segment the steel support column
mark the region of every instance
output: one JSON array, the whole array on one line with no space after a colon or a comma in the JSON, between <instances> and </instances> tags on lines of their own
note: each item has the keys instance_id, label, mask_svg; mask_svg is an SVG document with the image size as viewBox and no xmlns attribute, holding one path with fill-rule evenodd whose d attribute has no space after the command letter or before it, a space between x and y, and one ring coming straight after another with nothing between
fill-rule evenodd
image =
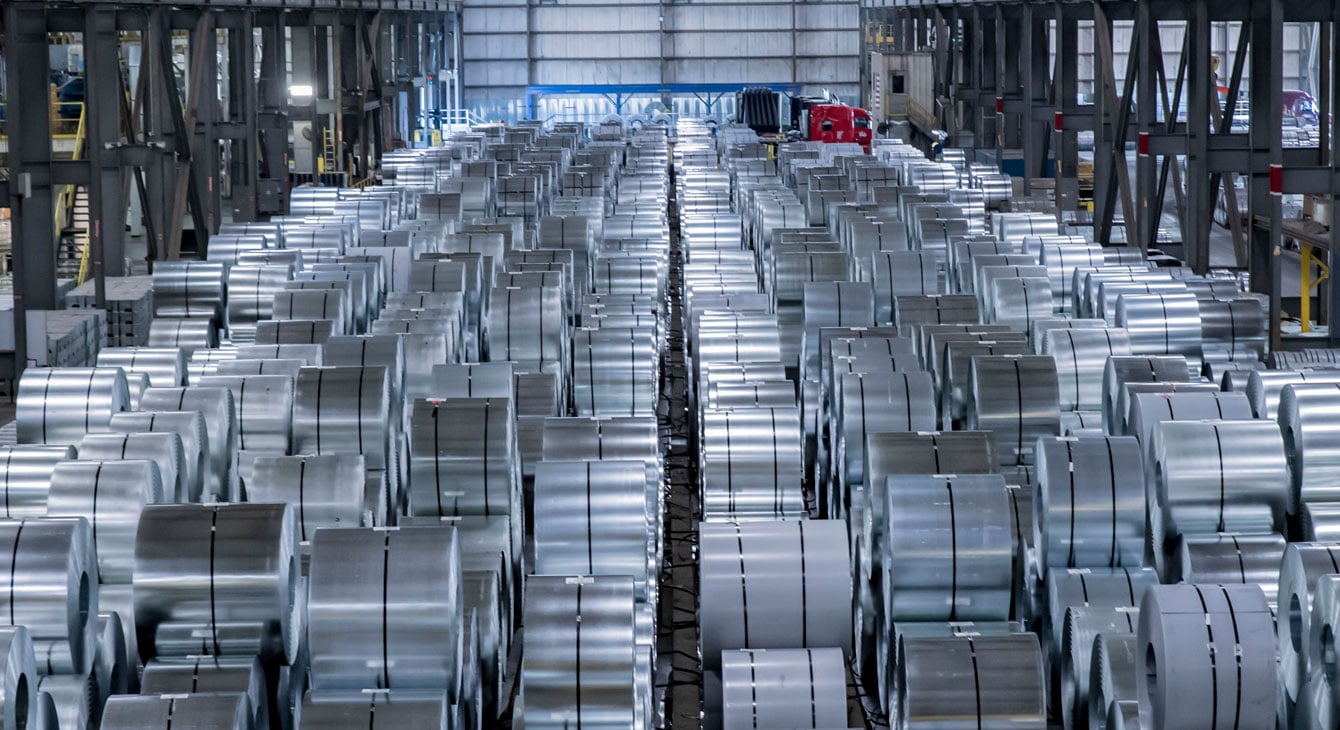
<instances>
[{"instance_id":1,"label":"steel support column","mask_svg":"<svg viewBox=\"0 0 1340 730\"><path fill-rule=\"evenodd\" d=\"M122 141L122 90L119 38L116 9L103 5L85 6L85 26L84 30L87 158L90 171L90 183L88 187L89 217L88 241L91 270L98 306L105 306L104 276L124 276L125 249L124 244L127 204L122 168L112 148Z\"/></svg>"},{"instance_id":2,"label":"steel support column","mask_svg":"<svg viewBox=\"0 0 1340 730\"><path fill-rule=\"evenodd\" d=\"M1152 0L1138 0L1135 19L1137 43L1132 52L1137 53L1136 118L1137 146L1134 227L1128 226L1128 244L1137 246L1145 253L1157 240L1158 220L1161 203L1154 198L1159 193L1156 172L1156 158L1150 154L1147 145L1149 136L1155 133L1158 87L1161 83L1158 71L1164 64L1159 43L1159 28L1157 19L1153 15Z\"/></svg>"},{"instance_id":3,"label":"steel support column","mask_svg":"<svg viewBox=\"0 0 1340 730\"><path fill-rule=\"evenodd\" d=\"M1251 157L1249 188L1250 201L1251 241L1249 262L1250 282L1253 291L1270 294L1268 329L1272 351L1278 348L1280 339L1281 301L1282 209L1283 151L1280 131L1282 122L1283 54L1274 52L1283 45L1283 0L1256 0L1252 4L1250 27L1251 39L1250 137ZM1278 186L1273 184L1276 169L1280 170Z\"/></svg>"}]
</instances>

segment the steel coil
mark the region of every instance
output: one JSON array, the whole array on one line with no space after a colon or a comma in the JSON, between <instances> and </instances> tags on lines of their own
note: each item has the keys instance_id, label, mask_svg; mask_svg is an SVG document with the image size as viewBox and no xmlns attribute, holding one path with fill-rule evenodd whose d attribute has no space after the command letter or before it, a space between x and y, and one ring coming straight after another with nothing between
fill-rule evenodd
<instances>
[{"instance_id":1,"label":"steel coil","mask_svg":"<svg viewBox=\"0 0 1340 730\"><path fill-rule=\"evenodd\" d=\"M1059 675L1060 700L1058 708L1062 715L1064 727L1068 730L1087 728L1092 709L1089 704L1094 677L1091 671L1095 641L1106 635L1133 636L1138 624L1138 609L1127 607L1110 608L1071 608L1066 611L1059 660L1053 658L1053 676Z\"/></svg>"},{"instance_id":2,"label":"steel coil","mask_svg":"<svg viewBox=\"0 0 1340 730\"><path fill-rule=\"evenodd\" d=\"M297 359L240 359L236 358L219 362L211 374L224 376L235 375L281 375L291 378L296 378L300 369L304 366L304 361Z\"/></svg>"},{"instance_id":3,"label":"steel coil","mask_svg":"<svg viewBox=\"0 0 1340 730\"><path fill-rule=\"evenodd\" d=\"M451 708L444 693L425 690L403 690L353 692L313 692L302 698L300 712L301 720L294 723L294 728L317 730L332 728L366 728L370 730L395 730L399 728L423 728L427 730L451 730L460 725L454 724Z\"/></svg>"},{"instance_id":4,"label":"steel coil","mask_svg":"<svg viewBox=\"0 0 1340 730\"><path fill-rule=\"evenodd\" d=\"M390 445L394 427L390 420L391 395L386 367L321 366L302 369L296 381L293 402L293 451L302 454L342 454L357 453L363 455L368 469L379 470L388 469Z\"/></svg>"},{"instance_id":5,"label":"steel coil","mask_svg":"<svg viewBox=\"0 0 1340 730\"><path fill-rule=\"evenodd\" d=\"M1337 409L1340 404L1340 383L1321 384L1293 384L1284 386L1279 399L1278 420L1284 439L1292 476L1291 513L1296 513L1300 504L1335 502L1340 501L1340 453L1335 444Z\"/></svg>"},{"instance_id":6,"label":"steel coil","mask_svg":"<svg viewBox=\"0 0 1340 730\"><path fill-rule=\"evenodd\" d=\"M79 459L84 461L107 462L126 459L151 460L157 465L162 487L162 502L190 502L189 485L185 479L185 459L181 438L175 433L139 433L89 434L79 444Z\"/></svg>"},{"instance_id":7,"label":"steel coil","mask_svg":"<svg viewBox=\"0 0 1340 730\"><path fill-rule=\"evenodd\" d=\"M1126 434L1137 438L1142 445L1147 446L1152 443L1152 432L1159 423L1171 421L1206 420L1252 420L1251 406L1246 397L1239 393L1230 393L1209 389L1205 391L1189 391L1181 388L1167 392L1144 392L1144 384L1128 385L1129 411L1124 417Z\"/></svg>"},{"instance_id":8,"label":"steel coil","mask_svg":"<svg viewBox=\"0 0 1340 730\"><path fill-rule=\"evenodd\" d=\"M1089 696L1087 700L1087 730L1108 730L1109 709L1114 705L1130 703L1138 707L1137 674L1143 667L1143 659L1136 633L1103 632L1094 638L1089 671Z\"/></svg>"},{"instance_id":9,"label":"steel coil","mask_svg":"<svg viewBox=\"0 0 1340 730\"><path fill-rule=\"evenodd\" d=\"M1248 374L1247 387L1246 392L1257 418L1274 420L1278 418L1278 410L1285 386L1289 385L1340 384L1340 370L1301 370L1299 371L1254 371Z\"/></svg>"},{"instance_id":10,"label":"steel coil","mask_svg":"<svg viewBox=\"0 0 1340 730\"><path fill-rule=\"evenodd\" d=\"M207 261L163 261L155 263L153 274L153 304L155 317L212 319L222 321L226 296L225 280L227 267L223 262Z\"/></svg>"},{"instance_id":11,"label":"steel coil","mask_svg":"<svg viewBox=\"0 0 1340 730\"><path fill-rule=\"evenodd\" d=\"M521 490L513 407L509 398L449 398L441 400L415 400L410 417L410 480L409 515L520 515Z\"/></svg>"},{"instance_id":12,"label":"steel coil","mask_svg":"<svg viewBox=\"0 0 1340 730\"><path fill-rule=\"evenodd\" d=\"M1077 438L1081 437L1104 436L1102 411L1063 411L1061 417L1062 435Z\"/></svg>"},{"instance_id":13,"label":"steel coil","mask_svg":"<svg viewBox=\"0 0 1340 730\"><path fill-rule=\"evenodd\" d=\"M432 369L432 386L428 397L437 399L446 398L515 398L515 378L513 365L509 362L490 362L486 363L435 364Z\"/></svg>"},{"instance_id":14,"label":"steel coil","mask_svg":"<svg viewBox=\"0 0 1340 730\"><path fill-rule=\"evenodd\" d=\"M970 378L971 401L968 410L967 429L992 431L996 444L996 451L1002 466L1031 465L1034 459L1033 448L1038 437L1059 435L1059 390L1056 360L1047 356L987 356L973 359Z\"/></svg>"},{"instance_id":15,"label":"steel coil","mask_svg":"<svg viewBox=\"0 0 1340 730\"><path fill-rule=\"evenodd\" d=\"M1014 536L1011 527L1011 511L1004 480L997 475L893 475L887 479L887 532L884 543L883 569L884 615L886 622L917 621L1006 620L1013 581Z\"/></svg>"},{"instance_id":16,"label":"steel coil","mask_svg":"<svg viewBox=\"0 0 1340 730\"><path fill-rule=\"evenodd\" d=\"M127 405L130 410L138 410L144 391L150 387L149 377L143 373L136 372L134 373L127 373L127 380L128 396Z\"/></svg>"},{"instance_id":17,"label":"steel coil","mask_svg":"<svg viewBox=\"0 0 1340 730\"><path fill-rule=\"evenodd\" d=\"M1168 569L1170 582L1198 584L1254 584L1260 586L1273 610L1277 605L1280 588L1281 563L1286 545L1284 538L1277 534L1243 535L1226 533L1211 535L1185 535L1177 546L1177 556Z\"/></svg>"},{"instance_id":18,"label":"steel coil","mask_svg":"<svg viewBox=\"0 0 1340 730\"><path fill-rule=\"evenodd\" d=\"M989 321L1009 327L1013 331L1027 332L1033 322L1053 315L1050 283L1047 279L1036 277L998 278L993 280L989 292L986 296Z\"/></svg>"},{"instance_id":19,"label":"steel coil","mask_svg":"<svg viewBox=\"0 0 1340 730\"><path fill-rule=\"evenodd\" d=\"M1340 543L1293 543L1285 548L1279 570L1279 601L1278 622L1279 650L1282 679L1287 698L1295 702L1304 702L1305 698L1301 696L1306 678L1314 671L1323 668L1309 664L1308 648L1316 639L1313 633L1321 627L1313 625L1314 605L1319 580L1322 576L1340 573Z\"/></svg>"},{"instance_id":20,"label":"steel coil","mask_svg":"<svg viewBox=\"0 0 1340 730\"><path fill-rule=\"evenodd\" d=\"M1340 503L1303 503L1299 508L1298 523L1299 539L1306 542L1340 542Z\"/></svg>"},{"instance_id":21,"label":"steel coil","mask_svg":"<svg viewBox=\"0 0 1340 730\"><path fill-rule=\"evenodd\" d=\"M1125 328L1129 333L1133 353L1147 355L1181 355L1198 371L1202 356L1202 326L1198 299L1190 293L1121 295L1117 302L1116 326Z\"/></svg>"},{"instance_id":22,"label":"steel coil","mask_svg":"<svg viewBox=\"0 0 1340 730\"><path fill-rule=\"evenodd\" d=\"M801 485L802 464L799 411L794 408L746 408L731 410L709 410L704 413L699 454L699 468L704 514L714 517L757 515L779 516L801 514L805 508Z\"/></svg>"},{"instance_id":23,"label":"steel coil","mask_svg":"<svg viewBox=\"0 0 1340 730\"><path fill-rule=\"evenodd\" d=\"M175 728L209 728L213 730L243 730L253 727L245 693L189 693L151 696L141 695L122 695L108 699L100 721L102 730L171 730Z\"/></svg>"},{"instance_id":24,"label":"steel coil","mask_svg":"<svg viewBox=\"0 0 1340 730\"><path fill-rule=\"evenodd\" d=\"M1252 585L1178 585L1156 586L1147 591L1141 604L1138 640L1145 649L1144 671L1137 672L1140 715L1152 728L1177 728L1187 730L1218 730L1230 728L1274 728L1278 702L1278 686L1272 615L1260 588Z\"/></svg>"},{"instance_id":25,"label":"steel coil","mask_svg":"<svg viewBox=\"0 0 1340 730\"><path fill-rule=\"evenodd\" d=\"M140 459L127 459L114 461L69 461L58 464L52 473L46 514L53 517L83 517L89 521L95 546L100 580L105 583L130 584L134 569L134 547L140 516L147 504L162 503L164 496L162 483L156 462Z\"/></svg>"},{"instance_id":26,"label":"steel coil","mask_svg":"<svg viewBox=\"0 0 1340 730\"><path fill-rule=\"evenodd\" d=\"M147 507L142 514L135 549L134 586L135 619L142 658L200 656L261 656L263 661L274 659L286 664L293 660L301 630L300 617L295 614L296 585L299 574L294 553L297 542L293 509L284 504L218 504L214 505L160 505Z\"/></svg>"},{"instance_id":27,"label":"steel coil","mask_svg":"<svg viewBox=\"0 0 1340 730\"><path fill-rule=\"evenodd\" d=\"M707 668L719 665L722 650L745 648L758 649L840 647L849 651L852 640L852 590L846 527L836 520L806 520L787 522L702 523L700 535L700 613L702 657Z\"/></svg>"},{"instance_id":28,"label":"steel coil","mask_svg":"<svg viewBox=\"0 0 1340 730\"><path fill-rule=\"evenodd\" d=\"M86 674L91 670L98 640L98 567L93 535L88 522L79 517L0 521L0 549L9 556L11 580L7 589L0 585L0 595L10 607L10 623L27 627L36 655L42 658L39 667L44 673Z\"/></svg>"},{"instance_id":29,"label":"steel coil","mask_svg":"<svg viewBox=\"0 0 1340 730\"><path fill-rule=\"evenodd\" d=\"M1190 379L1186 358L1175 356L1114 356L1109 357L1104 369L1102 394L1104 423L1110 435L1120 435L1117 430L1124 422L1124 416L1127 411L1127 397L1124 386L1129 383L1174 382L1186 382Z\"/></svg>"},{"instance_id":30,"label":"steel coil","mask_svg":"<svg viewBox=\"0 0 1340 730\"><path fill-rule=\"evenodd\" d=\"M1226 532L1245 534L1283 532L1289 489L1289 477L1283 442L1278 425L1269 421L1174 421L1160 423L1154 429L1150 455L1152 470L1150 505L1151 535L1156 557L1167 554L1179 536Z\"/></svg>"},{"instance_id":31,"label":"steel coil","mask_svg":"<svg viewBox=\"0 0 1340 730\"><path fill-rule=\"evenodd\" d=\"M46 515L51 476L56 467L64 461L75 459L77 452L73 446L16 445L0 447L0 486L3 490L4 519L41 517Z\"/></svg>"},{"instance_id":32,"label":"steel coil","mask_svg":"<svg viewBox=\"0 0 1340 730\"><path fill-rule=\"evenodd\" d=\"M338 332L335 320L310 320L306 321L286 320L258 321L253 342L264 345L305 344L321 344Z\"/></svg>"},{"instance_id":33,"label":"steel coil","mask_svg":"<svg viewBox=\"0 0 1340 730\"><path fill-rule=\"evenodd\" d=\"M203 418L207 435L204 441L207 451L202 482L202 501L232 501L229 486L229 471L231 456L237 448L238 429L232 392L223 388L192 387L147 389L141 399L140 408L151 412L197 412Z\"/></svg>"},{"instance_id":34,"label":"steel coil","mask_svg":"<svg viewBox=\"0 0 1340 730\"><path fill-rule=\"evenodd\" d=\"M150 384L157 387L170 387L182 385L186 370L186 359L182 350L174 347L113 347L100 350L97 356L97 367L104 368L119 367L126 371L128 375L132 373L143 373L149 376Z\"/></svg>"},{"instance_id":35,"label":"steel coil","mask_svg":"<svg viewBox=\"0 0 1340 730\"><path fill-rule=\"evenodd\" d=\"M128 654L125 627L118 612L111 610L100 600L101 611L98 616L99 630L99 644L95 657L92 675L96 683L99 708L108 696L138 690L139 682L138 671L138 658L133 665Z\"/></svg>"},{"instance_id":36,"label":"steel coil","mask_svg":"<svg viewBox=\"0 0 1340 730\"><path fill-rule=\"evenodd\" d=\"M324 365L324 344L294 344L255 344L239 346L236 350L236 358L241 359L294 359L302 361L305 366L319 366Z\"/></svg>"},{"instance_id":37,"label":"steel coil","mask_svg":"<svg viewBox=\"0 0 1340 730\"><path fill-rule=\"evenodd\" d=\"M1258 362L1263 359L1266 348L1266 314L1259 300L1252 298L1239 298L1225 301L1215 300L1203 300L1199 302L1202 325L1203 348L1206 359L1217 362Z\"/></svg>"},{"instance_id":38,"label":"steel coil","mask_svg":"<svg viewBox=\"0 0 1340 730\"><path fill-rule=\"evenodd\" d=\"M865 434L904 431L925 432L935 430L936 414L932 382L929 374L922 372L868 374L852 373L841 375L834 424L837 442L834 463L841 469L838 473L844 504L855 497L853 492L866 488L864 464Z\"/></svg>"},{"instance_id":39,"label":"steel coil","mask_svg":"<svg viewBox=\"0 0 1340 730\"><path fill-rule=\"evenodd\" d=\"M37 683L39 692L50 697L55 707L59 729L81 730L97 726L101 707L95 708L99 701L97 690L93 677L89 674L72 674L68 675L45 675Z\"/></svg>"},{"instance_id":40,"label":"steel coil","mask_svg":"<svg viewBox=\"0 0 1340 730\"><path fill-rule=\"evenodd\" d=\"M1124 330L1107 328L1097 329L1057 329L1049 331L1042 337L1041 354L1050 355L1056 359L1059 385L1061 411L1097 410L1103 407L1103 387L1108 358L1116 356L1128 356L1132 354L1130 338Z\"/></svg>"},{"instance_id":41,"label":"steel coil","mask_svg":"<svg viewBox=\"0 0 1340 730\"><path fill-rule=\"evenodd\" d=\"M150 322L147 343L150 348L179 348L189 357L196 350L218 347L217 331L214 319L186 319L157 317Z\"/></svg>"},{"instance_id":42,"label":"steel coil","mask_svg":"<svg viewBox=\"0 0 1340 730\"><path fill-rule=\"evenodd\" d=\"M0 671L0 728L7 730L20 730L43 727L37 723L38 691L37 685L39 680L30 633L24 626L7 626L0 629L0 654L4 657L3 666Z\"/></svg>"},{"instance_id":43,"label":"steel coil","mask_svg":"<svg viewBox=\"0 0 1340 730\"><path fill-rule=\"evenodd\" d=\"M653 331L645 328L603 328L596 330L581 330L575 333L572 346L573 358L573 395L577 416L645 416L654 415L659 395L658 345Z\"/></svg>"},{"instance_id":44,"label":"steel coil","mask_svg":"<svg viewBox=\"0 0 1340 730\"><path fill-rule=\"evenodd\" d=\"M959 336L937 337L937 342L946 339L941 357L942 365L938 380L941 424L945 431L963 427L968 417L968 410L971 404L971 377L972 363L977 358L991 356L1020 356L1029 354L1028 348L1022 337L999 339L993 334L976 337L966 334Z\"/></svg>"},{"instance_id":45,"label":"steel coil","mask_svg":"<svg viewBox=\"0 0 1340 730\"><path fill-rule=\"evenodd\" d=\"M522 289L509 287L490 290L487 343L490 358L494 360L508 360L527 363L559 363L566 367L567 327L563 318L562 291L553 287Z\"/></svg>"},{"instance_id":46,"label":"steel coil","mask_svg":"<svg viewBox=\"0 0 1340 730\"><path fill-rule=\"evenodd\" d=\"M182 445L182 457L180 479L184 488L181 496L184 501L199 502L206 493L204 489L208 471L214 463L210 460L207 427L202 414L198 411L158 411L142 410L117 414L111 419L110 426L114 432L125 434L146 433L172 433L178 436Z\"/></svg>"},{"instance_id":47,"label":"steel coil","mask_svg":"<svg viewBox=\"0 0 1340 730\"><path fill-rule=\"evenodd\" d=\"M1059 652L1063 640L1064 618L1068 609L1077 608L1095 610L1122 608L1137 609L1149 587L1159 585L1159 576L1153 568L1132 567L1128 568L1049 568L1045 574L1046 600L1042 637L1045 650L1048 654Z\"/></svg>"},{"instance_id":48,"label":"steel coil","mask_svg":"<svg viewBox=\"0 0 1340 730\"><path fill-rule=\"evenodd\" d=\"M901 296L939 295L947 293L943 258L930 253L907 251L881 251L873 254L871 269L876 302L875 321L880 322L892 322L894 298Z\"/></svg>"},{"instance_id":49,"label":"steel coil","mask_svg":"<svg viewBox=\"0 0 1340 730\"><path fill-rule=\"evenodd\" d=\"M570 577L544 576L531 579L526 591L527 649L522 660L520 682L526 698L523 719L528 730L558 730L579 725L591 728L635 728L639 699L635 688L636 660L633 585L628 577Z\"/></svg>"},{"instance_id":50,"label":"steel coil","mask_svg":"<svg viewBox=\"0 0 1340 730\"><path fill-rule=\"evenodd\" d=\"M365 480L365 459L359 454L329 454L296 456L261 456L253 462L251 476L247 484L247 501L257 503L288 503L296 508L297 538L303 542L311 540L319 528L368 527L383 524L386 515L385 494L381 489L368 489Z\"/></svg>"},{"instance_id":51,"label":"steel coil","mask_svg":"<svg viewBox=\"0 0 1340 730\"><path fill-rule=\"evenodd\" d=\"M752 728L788 727L800 722L816 727L838 728L847 726L847 708L844 659L840 649L823 649L739 650L723 652L721 673L723 730L744 730Z\"/></svg>"},{"instance_id":52,"label":"steel coil","mask_svg":"<svg viewBox=\"0 0 1340 730\"><path fill-rule=\"evenodd\" d=\"M292 266L271 266L233 266L228 273L228 291L226 315L226 326L230 340L234 342L249 342L254 340L257 322L272 318L274 298L293 277L294 270Z\"/></svg>"},{"instance_id":53,"label":"steel coil","mask_svg":"<svg viewBox=\"0 0 1340 730\"><path fill-rule=\"evenodd\" d=\"M1040 438L1037 444L1037 488L1034 503L1034 540L1040 566L1070 568L1140 566L1144 557L1145 535L1145 485L1142 453L1138 441L1129 437L1078 438L1057 438Z\"/></svg>"},{"instance_id":54,"label":"steel coil","mask_svg":"<svg viewBox=\"0 0 1340 730\"><path fill-rule=\"evenodd\" d=\"M1340 634L1340 575L1327 574L1318 577L1313 590L1309 637L1309 642L1304 648L1307 654L1307 665L1310 669L1298 704L1306 710L1312 721L1309 727L1315 730L1334 727L1340 711L1337 701L1340 697L1340 689L1337 685L1337 677L1331 670L1332 660L1340 649L1337 639Z\"/></svg>"},{"instance_id":55,"label":"steel coil","mask_svg":"<svg viewBox=\"0 0 1340 730\"><path fill-rule=\"evenodd\" d=\"M495 718L499 716L499 703L504 691L503 683L507 659L505 651L507 645L505 635L511 628L510 612L505 605L501 579L499 570L464 570L462 574L463 596L463 607L467 615L473 610L476 620L474 636L479 645L479 681L481 689L481 713L484 717Z\"/></svg>"},{"instance_id":56,"label":"steel coil","mask_svg":"<svg viewBox=\"0 0 1340 730\"><path fill-rule=\"evenodd\" d=\"M258 453L287 455L290 448L294 394L294 381L286 376L252 375L248 376L209 376L198 380L195 385L205 388L227 388L231 393L237 414L237 449Z\"/></svg>"},{"instance_id":57,"label":"steel coil","mask_svg":"<svg viewBox=\"0 0 1340 730\"><path fill-rule=\"evenodd\" d=\"M937 638L903 638L898 649L898 709L899 727L905 730L975 727L986 730L1045 730L1047 717L1042 659L1036 636L1020 635Z\"/></svg>"},{"instance_id":58,"label":"steel coil","mask_svg":"<svg viewBox=\"0 0 1340 730\"><path fill-rule=\"evenodd\" d=\"M804 286L803 315L804 331L801 343L802 356L799 362L802 377L815 378L819 371L819 328L827 327L875 326L874 303L874 292L870 283L837 281L808 283Z\"/></svg>"},{"instance_id":59,"label":"steel coil","mask_svg":"<svg viewBox=\"0 0 1340 730\"><path fill-rule=\"evenodd\" d=\"M313 542L308 612L312 683L315 690L408 689L445 689L453 702L460 696L460 663L462 652L462 595L459 548L455 531L444 527L407 527L396 530L356 529L318 531ZM380 592L381 601L366 601L366 595Z\"/></svg>"},{"instance_id":60,"label":"steel coil","mask_svg":"<svg viewBox=\"0 0 1340 730\"><path fill-rule=\"evenodd\" d=\"M19 378L16 401L16 431L19 444L76 444L86 433L106 432L112 415L128 408L129 395L124 372L118 368L27 368Z\"/></svg>"},{"instance_id":61,"label":"steel coil","mask_svg":"<svg viewBox=\"0 0 1340 730\"><path fill-rule=\"evenodd\" d=\"M196 657L185 659L154 660L144 667L140 693L147 696L189 693L240 693L245 696L253 729L270 727L269 702L264 671L258 659L254 657Z\"/></svg>"},{"instance_id":62,"label":"steel coil","mask_svg":"<svg viewBox=\"0 0 1340 730\"><path fill-rule=\"evenodd\" d=\"M1043 340L1053 330L1093 330L1112 329L1117 332L1125 332L1118 329L1110 328L1105 321L1097 319L1077 319L1062 317L1052 316L1035 320L1030 325L1027 337L1034 354L1042 354Z\"/></svg>"},{"instance_id":63,"label":"steel coil","mask_svg":"<svg viewBox=\"0 0 1340 730\"><path fill-rule=\"evenodd\" d=\"M656 546L650 536L656 521L648 509L646 465L644 461L544 461L537 464L534 491L534 534L535 550L534 571L536 575L623 575L633 577L637 599L644 602L654 597L655 587L649 587L649 565Z\"/></svg>"}]
</instances>

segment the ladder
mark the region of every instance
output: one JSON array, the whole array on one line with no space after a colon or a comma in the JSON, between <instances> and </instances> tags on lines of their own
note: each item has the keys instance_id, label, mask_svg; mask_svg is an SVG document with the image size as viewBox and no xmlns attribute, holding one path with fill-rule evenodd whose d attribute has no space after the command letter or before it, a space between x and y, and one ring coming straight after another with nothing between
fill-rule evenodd
<instances>
[{"instance_id":1,"label":"ladder","mask_svg":"<svg viewBox=\"0 0 1340 730\"><path fill-rule=\"evenodd\" d=\"M321 172L334 172L337 168L337 158L335 146L335 133L333 129L325 127L322 131L323 142L322 157L322 167Z\"/></svg>"},{"instance_id":2,"label":"ladder","mask_svg":"<svg viewBox=\"0 0 1340 730\"><path fill-rule=\"evenodd\" d=\"M81 284L86 275L82 271L88 252L90 221L88 191L85 186L76 186L71 190L68 200L68 212L59 231L59 245L57 255L57 276L63 278L76 278Z\"/></svg>"}]
</instances>

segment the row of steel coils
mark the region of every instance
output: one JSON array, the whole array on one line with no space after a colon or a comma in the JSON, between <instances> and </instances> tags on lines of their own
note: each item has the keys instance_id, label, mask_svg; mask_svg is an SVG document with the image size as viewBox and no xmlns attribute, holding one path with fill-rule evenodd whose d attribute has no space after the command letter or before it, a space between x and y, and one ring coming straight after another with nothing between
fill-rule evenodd
<instances>
[{"instance_id":1,"label":"row of steel coils","mask_svg":"<svg viewBox=\"0 0 1340 730\"><path fill-rule=\"evenodd\" d=\"M0 453L5 510L0 537L12 566L7 596L15 628L2 636L11 658L3 681L4 727L34 727L49 707L62 728L237 727L495 727L508 715L538 729L576 724L650 728L657 714L652 689L663 475L656 419L668 235L665 218L669 156L664 134L579 149L579 135L555 128L541 142L509 143L489 127L398 162L398 170L445 169L451 181L479 173L496 178L532 175L546 191L528 229L479 215L441 182L352 191L298 188L292 202L296 219L236 226L205 261L162 266L154 273L159 317L183 334L145 347L103 349L94 368L28 369L18 384L17 443ZM233 296L262 296L231 284L236 276L283 260L279 284L251 328L226 317ZM562 176L577 168L600 169L609 189L560 194ZM188 340L184 332L202 321L217 340ZM516 673L517 631L524 622L527 647ZM514 159L517 145L534 152L533 171ZM635 233L612 231L631 217Z\"/></svg>"},{"instance_id":2,"label":"row of steel coils","mask_svg":"<svg viewBox=\"0 0 1340 730\"><path fill-rule=\"evenodd\" d=\"M872 157L788 146L766 165L748 132L733 129L716 143L745 236L736 246L686 242L686 324L694 367L704 523L701 538L703 663L721 684L727 728L738 692L726 673L741 650L844 650L850 658L861 693L897 727L1065 727L1122 728L1334 727L1336 687L1329 665L1337 554L1330 419L1340 406L1333 353L1280 354L1266 370L1262 307L1229 276L1200 277L1064 233L1053 216L975 211L972 170L927 162L914 150L878 144ZM808 713L805 657L796 655L787 715ZM839 586L830 574L839 561L849 567ZM904 186L887 194L873 179ZM804 458L789 456L799 438Z\"/></svg>"}]
</instances>

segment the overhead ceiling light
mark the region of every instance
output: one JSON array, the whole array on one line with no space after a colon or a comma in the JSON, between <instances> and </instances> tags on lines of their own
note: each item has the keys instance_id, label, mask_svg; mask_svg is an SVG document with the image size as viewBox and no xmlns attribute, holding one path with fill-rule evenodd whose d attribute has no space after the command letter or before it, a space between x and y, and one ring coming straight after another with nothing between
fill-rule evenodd
<instances>
[{"instance_id":1,"label":"overhead ceiling light","mask_svg":"<svg viewBox=\"0 0 1340 730\"><path fill-rule=\"evenodd\" d=\"M314 89L311 85L305 84L296 84L290 86L290 95L294 98L309 98L313 96Z\"/></svg>"}]
</instances>

